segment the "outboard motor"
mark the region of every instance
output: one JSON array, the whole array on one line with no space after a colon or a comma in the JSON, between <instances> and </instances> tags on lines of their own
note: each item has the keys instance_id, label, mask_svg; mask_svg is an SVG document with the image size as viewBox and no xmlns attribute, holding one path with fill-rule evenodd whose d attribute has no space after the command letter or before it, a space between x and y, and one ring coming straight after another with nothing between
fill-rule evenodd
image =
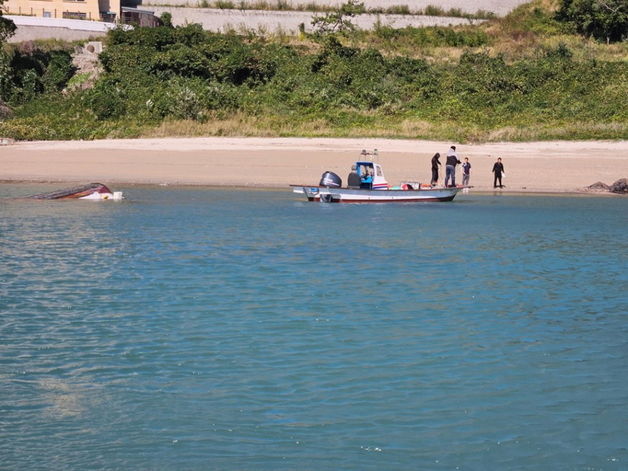
<instances>
[{"instance_id":1,"label":"outboard motor","mask_svg":"<svg viewBox=\"0 0 628 471\"><path fill-rule=\"evenodd\" d=\"M327 170L323 174L319 183L319 186L330 188L340 188L342 185L342 179L336 174Z\"/></svg>"}]
</instances>

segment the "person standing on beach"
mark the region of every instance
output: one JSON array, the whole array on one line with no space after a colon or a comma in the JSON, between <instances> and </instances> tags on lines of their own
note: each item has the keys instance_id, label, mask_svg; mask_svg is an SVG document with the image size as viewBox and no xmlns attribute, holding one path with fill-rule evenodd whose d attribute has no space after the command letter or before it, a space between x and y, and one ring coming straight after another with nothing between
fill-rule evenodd
<instances>
[{"instance_id":1,"label":"person standing on beach","mask_svg":"<svg viewBox=\"0 0 628 471\"><path fill-rule=\"evenodd\" d=\"M458 158L456 151L456 147L452 145L449 150L447 154L446 164L446 168L445 187L449 186L454 187L456 186L455 179L455 169L456 165L462 163ZM451 177L451 185L447 185L450 179Z\"/></svg>"},{"instance_id":2,"label":"person standing on beach","mask_svg":"<svg viewBox=\"0 0 628 471\"><path fill-rule=\"evenodd\" d=\"M432 157L431 162L431 169L432 173L431 184L432 186L437 184L439 176L438 174L439 172L439 168L437 167L441 166L441 164L439 160L440 156L440 153L437 153Z\"/></svg>"},{"instance_id":3,"label":"person standing on beach","mask_svg":"<svg viewBox=\"0 0 628 471\"><path fill-rule=\"evenodd\" d=\"M501 158L498 158L493 167L492 171L494 174L494 188L498 187L497 183L499 180L499 188L503 188L502 180L502 176L505 175L504 167L502 163Z\"/></svg>"},{"instance_id":4,"label":"person standing on beach","mask_svg":"<svg viewBox=\"0 0 628 471\"><path fill-rule=\"evenodd\" d=\"M467 186L469 185L471 165L468 158L464 158L465 162L462 165L462 182L463 186Z\"/></svg>"}]
</instances>

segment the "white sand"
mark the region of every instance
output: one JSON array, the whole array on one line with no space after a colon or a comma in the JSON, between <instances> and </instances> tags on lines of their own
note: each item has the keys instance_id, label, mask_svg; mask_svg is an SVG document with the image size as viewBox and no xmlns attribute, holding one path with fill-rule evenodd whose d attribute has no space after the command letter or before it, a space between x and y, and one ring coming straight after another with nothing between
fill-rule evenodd
<instances>
[{"instance_id":1,"label":"white sand","mask_svg":"<svg viewBox=\"0 0 628 471\"><path fill-rule=\"evenodd\" d=\"M430 157L440 151L442 164L450 143L428 141L383 139L269 138L165 138L161 139L23 142L0 147L0 181L76 182L84 183L97 181L111 185L134 184L178 184L265 187L269 188L286 187L290 184L317 184L322 173L327 170L335 172L345 179L352 163L360 158L361 149L378 149L380 161L390 184L395 185L404 180L430 181ZM599 180L609 184L620 178L628 178L628 141L554 141L521 143L457 144L459 158L469 157L472 167L471 184L478 190L492 190L492 166L498 156L504 160L506 191L551 192L576 192ZM458 182L462 179L458 168Z\"/></svg>"}]
</instances>

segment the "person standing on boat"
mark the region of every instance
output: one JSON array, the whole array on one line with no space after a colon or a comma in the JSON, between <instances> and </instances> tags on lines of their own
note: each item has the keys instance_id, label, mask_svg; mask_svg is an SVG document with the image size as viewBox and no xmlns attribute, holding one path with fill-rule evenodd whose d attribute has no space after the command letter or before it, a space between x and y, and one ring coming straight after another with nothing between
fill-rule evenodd
<instances>
[{"instance_id":1,"label":"person standing on boat","mask_svg":"<svg viewBox=\"0 0 628 471\"><path fill-rule=\"evenodd\" d=\"M465 162L462 165L462 182L463 186L467 186L469 185L471 165L468 158L464 158Z\"/></svg>"},{"instance_id":2,"label":"person standing on boat","mask_svg":"<svg viewBox=\"0 0 628 471\"><path fill-rule=\"evenodd\" d=\"M503 188L502 180L502 176L505 175L504 167L502 163L501 158L498 158L493 167L492 171L494 174L494 188L498 187L497 183L499 180L499 188Z\"/></svg>"},{"instance_id":3,"label":"person standing on boat","mask_svg":"<svg viewBox=\"0 0 628 471\"><path fill-rule=\"evenodd\" d=\"M445 187L449 186L454 187L456 186L455 179L455 169L456 165L462 163L458 158L456 151L456 147L452 145L449 150L447 154L446 164L446 168ZM450 178L451 180L451 185L448 185Z\"/></svg>"},{"instance_id":4,"label":"person standing on boat","mask_svg":"<svg viewBox=\"0 0 628 471\"><path fill-rule=\"evenodd\" d=\"M347 182L347 186L350 188L360 188L360 177L357 172L357 167L354 163L351 168L351 171L348 176Z\"/></svg>"},{"instance_id":5,"label":"person standing on boat","mask_svg":"<svg viewBox=\"0 0 628 471\"><path fill-rule=\"evenodd\" d=\"M438 181L439 166L441 166L441 162L439 161L440 155L440 153L437 153L432 157L431 162L431 170L432 172L431 185L436 185Z\"/></svg>"}]
</instances>

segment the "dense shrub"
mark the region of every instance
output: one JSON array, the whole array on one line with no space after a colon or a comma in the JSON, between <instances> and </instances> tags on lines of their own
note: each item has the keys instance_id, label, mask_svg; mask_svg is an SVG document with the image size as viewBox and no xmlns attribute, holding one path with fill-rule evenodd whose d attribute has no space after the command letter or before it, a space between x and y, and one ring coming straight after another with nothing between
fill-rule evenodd
<instances>
[{"instance_id":1,"label":"dense shrub","mask_svg":"<svg viewBox=\"0 0 628 471\"><path fill-rule=\"evenodd\" d=\"M128 102L126 91L123 85L117 81L112 79L103 79L98 82L94 88L86 92L85 97L85 103L98 119L103 120L114 118L118 118L125 114Z\"/></svg>"},{"instance_id":2,"label":"dense shrub","mask_svg":"<svg viewBox=\"0 0 628 471\"><path fill-rule=\"evenodd\" d=\"M92 138L110 136L131 136L170 120L190 120L207 123L219 118L251 119L267 133L307 133L310 127L341 135L377 133L381 129L393 134L420 132L403 130L401 122L429 123L430 134L421 137L460 139L480 138L502 128L536 129L536 138L552 138L551 128L578 129L571 137L627 137L628 110L620 105L628 94L628 63L578 58L564 43L540 47L516 62L496 54L466 46L489 43L483 30L435 28L380 29L372 35L383 41L411 41L415 48L465 44L460 55L449 61L432 61L388 54L374 40L367 49L330 35L307 47L290 45L249 35L204 33L197 25L183 27L116 29L109 34L106 51L101 54L104 72L91 90L77 90L62 96L59 92L71 72L68 52L16 51L0 57L0 72L10 70L10 79L0 74L0 96L15 107L15 117L0 124L0 133L24 139ZM354 38L363 38L365 33L357 32Z\"/></svg>"},{"instance_id":3,"label":"dense shrub","mask_svg":"<svg viewBox=\"0 0 628 471\"><path fill-rule=\"evenodd\" d=\"M569 25L576 31L581 34L610 42L621 41L628 38L628 2L624 0L562 0L561 5L556 14L556 19Z\"/></svg>"},{"instance_id":4,"label":"dense shrub","mask_svg":"<svg viewBox=\"0 0 628 471\"><path fill-rule=\"evenodd\" d=\"M2 16L4 0L0 0L0 48L5 40L14 34L16 27L13 21L7 19Z\"/></svg>"},{"instance_id":5,"label":"dense shrub","mask_svg":"<svg viewBox=\"0 0 628 471\"><path fill-rule=\"evenodd\" d=\"M408 27L397 29L390 26L382 26L375 29L375 35L380 38L389 41L404 41L416 47L436 46L465 47L477 47L490 44L489 36L483 30L476 28L463 28L456 29L441 27L428 27L424 28Z\"/></svg>"},{"instance_id":6,"label":"dense shrub","mask_svg":"<svg viewBox=\"0 0 628 471\"><path fill-rule=\"evenodd\" d=\"M72 64L72 59L70 54L66 51L54 51L50 53L50 58L44 73L41 78L42 83L45 91L51 92L62 90L74 74L76 69Z\"/></svg>"},{"instance_id":7,"label":"dense shrub","mask_svg":"<svg viewBox=\"0 0 628 471\"><path fill-rule=\"evenodd\" d=\"M45 92L51 93L61 91L75 72L70 53L66 50L42 50L30 42L22 43L22 48L13 48L6 52L0 54L0 80L0 100L16 105L28 102Z\"/></svg>"},{"instance_id":8,"label":"dense shrub","mask_svg":"<svg viewBox=\"0 0 628 471\"><path fill-rule=\"evenodd\" d=\"M168 117L204 121L207 116L207 111L224 110L236 110L239 104L237 88L217 82L210 82L200 79L187 80L179 78L175 78L154 89L150 97L145 103L146 109L152 116L160 119Z\"/></svg>"},{"instance_id":9,"label":"dense shrub","mask_svg":"<svg viewBox=\"0 0 628 471\"><path fill-rule=\"evenodd\" d=\"M549 36L561 33L561 24L556 20L555 15L551 10L543 7L543 1L537 0L533 1L520 5L512 11L504 18L497 23L502 31L508 36L516 40L519 38L531 35L536 35Z\"/></svg>"},{"instance_id":10,"label":"dense shrub","mask_svg":"<svg viewBox=\"0 0 628 471\"><path fill-rule=\"evenodd\" d=\"M160 52L153 57L152 65L149 71L163 79L167 79L173 76L211 78L210 62L200 50L188 46L180 43L181 44L175 44Z\"/></svg>"}]
</instances>

